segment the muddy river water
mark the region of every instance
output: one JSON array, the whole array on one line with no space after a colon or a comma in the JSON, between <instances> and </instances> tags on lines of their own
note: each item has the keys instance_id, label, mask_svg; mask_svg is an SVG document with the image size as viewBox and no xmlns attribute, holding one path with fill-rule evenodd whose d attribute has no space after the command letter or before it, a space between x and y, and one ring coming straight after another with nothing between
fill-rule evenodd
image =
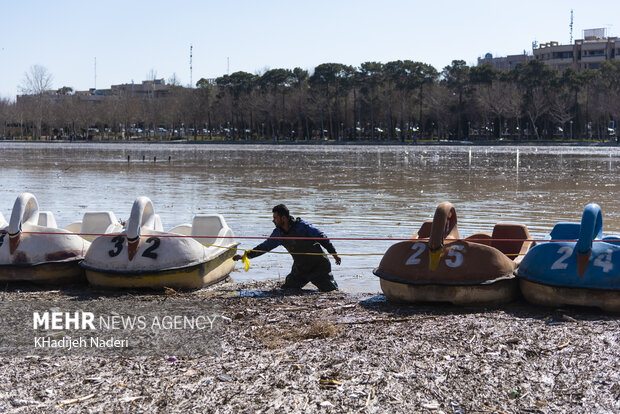
<instances>
[{"instance_id":1,"label":"muddy river water","mask_svg":"<svg viewBox=\"0 0 620 414\"><path fill-rule=\"evenodd\" d=\"M479 231L490 231L496 222L514 222L526 224L534 238L543 238L557 221L579 222L585 204L596 201L602 208L605 234L620 234L620 148L610 147L349 146L195 145L187 144L80 144L0 143L0 211L8 221L15 198L24 190L36 194L41 210L52 211L60 227L81 219L85 211L112 210L120 219L127 219L135 197L142 195L150 198L166 229L190 221L195 213L221 213L238 237L264 237L272 232L271 207L284 202L294 214L312 223L331 237L360 240L333 240L343 260L341 266L333 266L336 281L347 291L380 292L378 280L371 272L393 241L363 239L390 238L407 238L416 232L423 221L431 218L438 203L450 200L456 207L461 237ZM290 269L291 259L280 247L275 253L253 259L250 271L245 273L239 264L232 276L237 281L284 278ZM240 239L240 249L253 248L260 240Z\"/></svg>"}]
</instances>

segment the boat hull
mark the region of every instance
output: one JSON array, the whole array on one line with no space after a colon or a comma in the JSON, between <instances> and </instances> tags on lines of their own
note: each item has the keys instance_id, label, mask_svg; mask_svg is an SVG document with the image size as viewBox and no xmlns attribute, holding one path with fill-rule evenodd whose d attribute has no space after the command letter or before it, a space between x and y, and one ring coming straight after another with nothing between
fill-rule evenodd
<instances>
[{"instance_id":1,"label":"boat hull","mask_svg":"<svg viewBox=\"0 0 620 414\"><path fill-rule=\"evenodd\" d=\"M142 272L113 272L86 267L86 276L90 285L106 288L144 288L161 289L165 288L182 289L200 289L225 279L235 267L235 263L232 259L237 249L229 249L211 260L195 265L173 269Z\"/></svg>"},{"instance_id":2,"label":"boat hull","mask_svg":"<svg viewBox=\"0 0 620 414\"><path fill-rule=\"evenodd\" d=\"M26 281L45 284L70 283L79 283L85 281L85 276L84 269L80 266L81 258L80 260L61 262L51 262L32 265L0 265L0 281Z\"/></svg>"},{"instance_id":3,"label":"boat hull","mask_svg":"<svg viewBox=\"0 0 620 414\"><path fill-rule=\"evenodd\" d=\"M529 301L536 304L544 306L553 307L569 305L596 307L609 312L620 312L620 291L573 287L553 286L520 279L520 287L524 297Z\"/></svg>"},{"instance_id":4,"label":"boat hull","mask_svg":"<svg viewBox=\"0 0 620 414\"><path fill-rule=\"evenodd\" d=\"M450 285L430 284L418 285L391 281L381 278L380 282L382 290L387 299L391 301L398 302L414 303L421 302L445 302L461 306L490 306L497 305L509 302L519 297L519 289L517 280L514 278L508 278L496 281L488 284L470 285Z\"/></svg>"}]
</instances>

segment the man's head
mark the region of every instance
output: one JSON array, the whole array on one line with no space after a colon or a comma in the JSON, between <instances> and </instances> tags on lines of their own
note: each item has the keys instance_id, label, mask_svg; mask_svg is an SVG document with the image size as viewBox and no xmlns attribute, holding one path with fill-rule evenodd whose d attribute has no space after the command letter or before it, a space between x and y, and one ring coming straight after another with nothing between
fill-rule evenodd
<instances>
[{"instance_id":1,"label":"man's head","mask_svg":"<svg viewBox=\"0 0 620 414\"><path fill-rule=\"evenodd\" d=\"M288 226L288 222L290 219L290 214L288 208L283 204L279 204L272 208L273 216L273 222L276 227L286 229Z\"/></svg>"}]
</instances>

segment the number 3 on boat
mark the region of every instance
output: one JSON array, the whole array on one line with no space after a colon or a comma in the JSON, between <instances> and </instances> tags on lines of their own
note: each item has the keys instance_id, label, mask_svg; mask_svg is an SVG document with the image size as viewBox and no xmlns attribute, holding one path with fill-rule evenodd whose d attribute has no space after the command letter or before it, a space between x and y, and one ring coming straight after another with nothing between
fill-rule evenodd
<instances>
[{"instance_id":1,"label":"number 3 on boat","mask_svg":"<svg viewBox=\"0 0 620 414\"><path fill-rule=\"evenodd\" d=\"M183 224L175 227L168 232L164 232L158 215L155 214L151 200L145 197L139 197L134 203L125 231L118 233L101 236L94 240L82 264L85 269L88 281L95 286L115 288L162 288L191 289L200 288L224 279L234 268L233 258L238 244L234 239L234 235L222 216L202 214L194 217L192 224Z\"/></svg>"}]
</instances>

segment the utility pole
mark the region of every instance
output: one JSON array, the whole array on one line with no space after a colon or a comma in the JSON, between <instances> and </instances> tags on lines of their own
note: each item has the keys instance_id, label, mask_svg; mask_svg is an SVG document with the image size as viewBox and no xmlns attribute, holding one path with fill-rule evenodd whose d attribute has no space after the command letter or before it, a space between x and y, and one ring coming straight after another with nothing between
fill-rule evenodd
<instances>
[{"instance_id":1,"label":"utility pole","mask_svg":"<svg viewBox=\"0 0 620 414\"><path fill-rule=\"evenodd\" d=\"M194 87L193 86L192 68L192 55L193 47L191 43L190 45L190 88Z\"/></svg>"},{"instance_id":2,"label":"utility pole","mask_svg":"<svg viewBox=\"0 0 620 414\"><path fill-rule=\"evenodd\" d=\"M571 9L570 20L570 26L569 24L570 30L570 40L569 44L572 44L573 42L573 9Z\"/></svg>"}]
</instances>

